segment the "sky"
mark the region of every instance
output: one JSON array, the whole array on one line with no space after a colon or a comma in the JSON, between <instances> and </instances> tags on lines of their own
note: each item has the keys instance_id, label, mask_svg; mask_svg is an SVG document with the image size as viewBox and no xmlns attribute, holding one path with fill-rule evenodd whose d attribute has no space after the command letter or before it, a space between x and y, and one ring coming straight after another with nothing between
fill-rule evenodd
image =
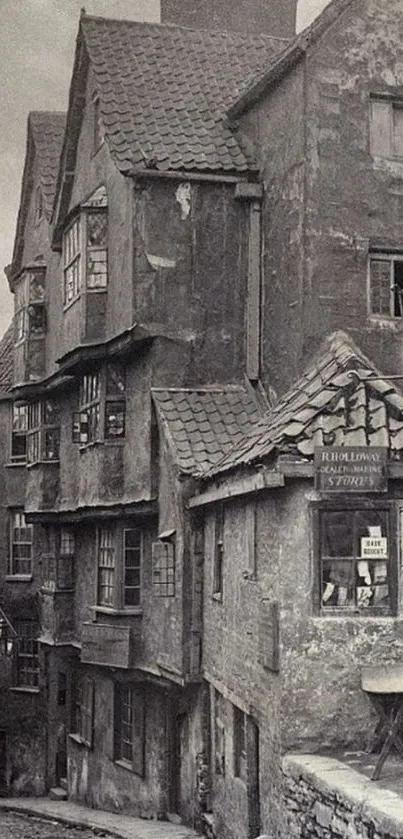
<instances>
[{"instance_id":1,"label":"sky","mask_svg":"<svg viewBox=\"0 0 403 839\"><path fill-rule=\"evenodd\" d=\"M67 106L69 84L71 76L80 9L84 4L87 13L102 16L155 21L159 21L159 0L0 0L0 52L2 59L2 72L0 80L0 99L2 106L0 122L0 337L8 326L12 316L13 302L3 270L11 261L25 152L27 115L30 110L65 110ZM314 12L320 11L330 0L300 0L299 27L305 26Z\"/></svg>"}]
</instances>

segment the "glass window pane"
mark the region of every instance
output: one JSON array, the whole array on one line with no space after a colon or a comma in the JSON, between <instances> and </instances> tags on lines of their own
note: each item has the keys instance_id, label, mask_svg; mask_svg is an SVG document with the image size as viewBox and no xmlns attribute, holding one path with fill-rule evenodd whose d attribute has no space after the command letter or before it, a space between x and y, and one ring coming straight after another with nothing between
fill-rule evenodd
<instances>
[{"instance_id":1,"label":"glass window pane","mask_svg":"<svg viewBox=\"0 0 403 839\"><path fill-rule=\"evenodd\" d=\"M350 557L354 555L354 546L353 511L342 510L342 511L323 512L321 517L322 521L322 556L327 557Z\"/></svg>"}]
</instances>

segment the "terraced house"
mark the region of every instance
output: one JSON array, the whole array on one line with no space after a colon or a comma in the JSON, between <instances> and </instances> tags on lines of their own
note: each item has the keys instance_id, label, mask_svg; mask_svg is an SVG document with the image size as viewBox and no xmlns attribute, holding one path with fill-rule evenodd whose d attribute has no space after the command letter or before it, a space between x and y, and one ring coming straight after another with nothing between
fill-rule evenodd
<instances>
[{"instance_id":1,"label":"terraced house","mask_svg":"<svg viewBox=\"0 0 403 839\"><path fill-rule=\"evenodd\" d=\"M4 557L10 556L2 601L10 651L7 691L19 712L0 740L8 750L4 783L14 790L39 792L66 781L69 797L92 805L154 818L173 813L218 837L316 835L313 816L302 811L300 798L288 808L282 760L285 751L366 747L372 728L368 702L360 687L360 667L401 656L400 561L402 398L392 377L402 375L402 162L400 113L403 98L399 0L332 0L306 31L291 39L296 3L240 4L232 32L226 30L229 4L204 5L166 0L160 25L81 16L67 114L32 114L10 282L15 297L14 346L4 337L5 379L0 418L6 441L2 473L8 507L0 525ZM24 727L33 715L40 723L30 729L32 751L23 753Z\"/></svg>"}]
</instances>

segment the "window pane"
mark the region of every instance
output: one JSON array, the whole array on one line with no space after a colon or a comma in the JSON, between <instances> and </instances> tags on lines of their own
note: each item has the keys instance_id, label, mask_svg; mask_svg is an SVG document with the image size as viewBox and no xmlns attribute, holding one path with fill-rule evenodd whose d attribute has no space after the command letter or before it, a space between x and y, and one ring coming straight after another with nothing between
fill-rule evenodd
<instances>
[{"instance_id":1,"label":"window pane","mask_svg":"<svg viewBox=\"0 0 403 839\"><path fill-rule=\"evenodd\" d=\"M353 512L344 510L343 511L327 512L322 513L322 556L333 557L350 557L354 555L353 538Z\"/></svg>"},{"instance_id":2,"label":"window pane","mask_svg":"<svg viewBox=\"0 0 403 839\"><path fill-rule=\"evenodd\" d=\"M125 434L125 401L114 402L108 401L105 410L105 437L109 439L123 438Z\"/></svg>"},{"instance_id":3,"label":"window pane","mask_svg":"<svg viewBox=\"0 0 403 839\"><path fill-rule=\"evenodd\" d=\"M343 606L354 605L355 599L354 583L355 581L355 563L352 561L324 561L322 567L322 605L326 607L333 606Z\"/></svg>"}]
</instances>

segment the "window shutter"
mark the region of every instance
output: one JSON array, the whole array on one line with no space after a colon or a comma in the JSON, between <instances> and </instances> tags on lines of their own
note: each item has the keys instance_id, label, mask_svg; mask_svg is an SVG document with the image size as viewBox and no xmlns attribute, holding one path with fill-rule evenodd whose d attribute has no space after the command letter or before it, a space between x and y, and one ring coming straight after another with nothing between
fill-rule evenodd
<instances>
[{"instance_id":1,"label":"window shutter","mask_svg":"<svg viewBox=\"0 0 403 839\"><path fill-rule=\"evenodd\" d=\"M133 771L141 777L144 777L145 771L145 699L143 690L133 690L134 703L133 714Z\"/></svg>"},{"instance_id":2,"label":"window shutter","mask_svg":"<svg viewBox=\"0 0 403 839\"><path fill-rule=\"evenodd\" d=\"M89 428L88 415L86 411L82 411L73 413L72 432L72 439L73 443L85 444L89 442Z\"/></svg>"},{"instance_id":3,"label":"window shutter","mask_svg":"<svg viewBox=\"0 0 403 839\"><path fill-rule=\"evenodd\" d=\"M391 156L391 132L392 128L391 123L391 105L388 101L382 100L371 100L370 128L370 151L373 156L380 156L387 157Z\"/></svg>"}]
</instances>

